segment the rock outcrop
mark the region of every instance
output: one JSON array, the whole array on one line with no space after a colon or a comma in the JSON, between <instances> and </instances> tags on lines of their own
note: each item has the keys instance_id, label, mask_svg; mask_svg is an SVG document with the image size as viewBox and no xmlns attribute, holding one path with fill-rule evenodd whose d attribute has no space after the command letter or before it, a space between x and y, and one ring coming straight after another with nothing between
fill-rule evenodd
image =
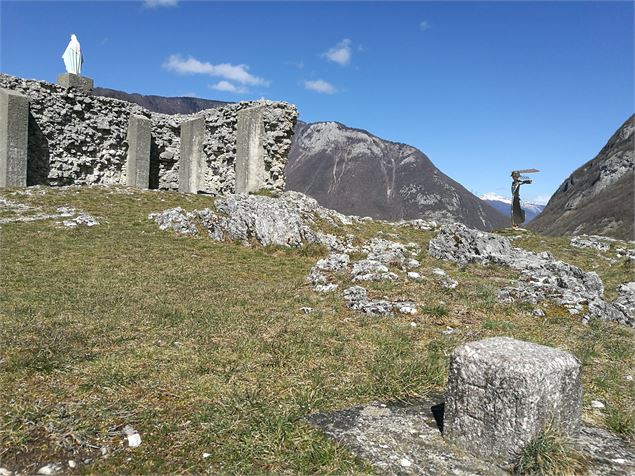
<instances>
[{"instance_id":1,"label":"rock outcrop","mask_svg":"<svg viewBox=\"0 0 635 476\"><path fill-rule=\"evenodd\" d=\"M508 219L472 194L462 186L444 174L421 152L413 147L380 139L363 130L353 129L335 122L309 124L298 122L286 169L287 181L287 190L295 190L316 198L321 205L348 214L395 221L413 219L434 220L440 222L461 222L476 228L486 230L507 226Z\"/></svg>"},{"instance_id":2,"label":"rock outcrop","mask_svg":"<svg viewBox=\"0 0 635 476\"><path fill-rule=\"evenodd\" d=\"M587 234L604 235L624 240L633 240L635 236L633 205L635 201L635 149L634 144L635 116L631 116L615 133L597 156L572 173L561 185L552 197L542 213L532 221L528 227L533 230L550 236Z\"/></svg>"},{"instance_id":3,"label":"rock outcrop","mask_svg":"<svg viewBox=\"0 0 635 476\"><path fill-rule=\"evenodd\" d=\"M635 314L626 311L627 307L605 302L603 298L604 286L596 272L585 272L573 265L557 260L548 252L537 253L514 247L507 238L467 228L460 223L443 226L436 237L429 242L429 253L436 258L453 261L460 265L475 263L484 265L493 264L515 268L521 272L521 278L512 286L499 290L498 299L502 302L512 302L518 300L536 304L542 301L549 301L563 306L573 314L581 313L586 308L585 320L594 318L622 323L635 327Z\"/></svg>"}]
</instances>

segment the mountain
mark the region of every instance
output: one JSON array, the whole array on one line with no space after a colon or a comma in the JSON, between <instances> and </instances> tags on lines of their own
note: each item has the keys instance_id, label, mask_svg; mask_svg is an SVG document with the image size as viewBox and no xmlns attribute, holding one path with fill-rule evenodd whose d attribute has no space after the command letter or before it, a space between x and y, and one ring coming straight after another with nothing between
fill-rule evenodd
<instances>
[{"instance_id":1,"label":"mountain","mask_svg":"<svg viewBox=\"0 0 635 476\"><path fill-rule=\"evenodd\" d=\"M486 193L479 198L484 201L497 210L506 216L510 216L511 210L512 199L493 193ZM524 201L521 198L521 205L524 210L526 215L526 219L525 223L528 223L541 213L546 206Z\"/></svg>"},{"instance_id":2,"label":"mountain","mask_svg":"<svg viewBox=\"0 0 635 476\"><path fill-rule=\"evenodd\" d=\"M296 126L293 141L286 168L287 189L302 192L316 199L322 205L346 214L365 216L393 221L420 218L444 222L459 221L469 226L484 230L508 226L508 219L489 205L480 200L461 185L444 174L420 151L411 146L381 139L363 130L350 128L336 122L305 123L300 121Z\"/></svg>"},{"instance_id":3,"label":"mountain","mask_svg":"<svg viewBox=\"0 0 635 476\"><path fill-rule=\"evenodd\" d=\"M151 111L166 114L191 114L206 109L220 107L229 103L227 102L190 97L166 97L151 95L143 95L135 93L128 93L112 89L96 87L92 92L94 95L114 98L130 102L135 103Z\"/></svg>"},{"instance_id":4,"label":"mountain","mask_svg":"<svg viewBox=\"0 0 635 476\"><path fill-rule=\"evenodd\" d=\"M612 136L596 157L573 172L561 185L552 197L542 213L529 225L529 229L551 236L570 234L593 234L609 236L620 239L631 240L635 239L634 219L635 190L635 158L634 145L635 115L629 118Z\"/></svg>"}]
</instances>

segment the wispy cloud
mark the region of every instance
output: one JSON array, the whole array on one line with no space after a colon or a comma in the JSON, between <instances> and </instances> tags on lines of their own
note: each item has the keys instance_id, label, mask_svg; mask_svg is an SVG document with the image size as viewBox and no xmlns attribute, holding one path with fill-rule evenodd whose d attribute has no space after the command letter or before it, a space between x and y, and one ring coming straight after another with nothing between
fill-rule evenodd
<instances>
[{"instance_id":1,"label":"wispy cloud","mask_svg":"<svg viewBox=\"0 0 635 476\"><path fill-rule=\"evenodd\" d=\"M162 7L172 7L177 6L179 0L143 0L144 6L151 8Z\"/></svg>"},{"instance_id":2,"label":"wispy cloud","mask_svg":"<svg viewBox=\"0 0 635 476\"><path fill-rule=\"evenodd\" d=\"M197 59L190 56L185 60L181 55L176 54L170 56L162 65L164 69L181 74L204 74L214 77L218 77L241 84L255 86L257 85L266 86L270 83L264 79L253 75L249 72L249 66L242 64L236 65L225 63L215 65L208 62L202 62Z\"/></svg>"},{"instance_id":3,"label":"wispy cloud","mask_svg":"<svg viewBox=\"0 0 635 476\"><path fill-rule=\"evenodd\" d=\"M342 66L345 66L351 63L352 56L351 39L344 39L336 45L321 55L329 61L334 62Z\"/></svg>"},{"instance_id":4,"label":"wispy cloud","mask_svg":"<svg viewBox=\"0 0 635 476\"><path fill-rule=\"evenodd\" d=\"M242 86L237 86L225 80L222 80L217 83L208 85L210 88L219 91L228 92L236 94L243 94L248 92L248 89Z\"/></svg>"},{"instance_id":5,"label":"wispy cloud","mask_svg":"<svg viewBox=\"0 0 635 476\"><path fill-rule=\"evenodd\" d=\"M419 23L419 28L421 31L425 31L429 30L432 26L428 21L424 20Z\"/></svg>"},{"instance_id":6,"label":"wispy cloud","mask_svg":"<svg viewBox=\"0 0 635 476\"><path fill-rule=\"evenodd\" d=\"M328 94L333 94L337 92L337 89L330 83L321 79L310 81L303 81L305 89L314 91L319 93Z\"/></svg>"}]
</instances>

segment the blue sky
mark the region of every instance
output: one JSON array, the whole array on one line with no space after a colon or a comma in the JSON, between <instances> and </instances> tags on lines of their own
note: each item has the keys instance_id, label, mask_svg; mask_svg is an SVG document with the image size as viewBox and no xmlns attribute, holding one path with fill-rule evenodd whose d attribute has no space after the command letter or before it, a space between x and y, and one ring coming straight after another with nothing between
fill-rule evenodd
<instances>
[{"instance_id":1,"label":"blue sky","mask_svg":"<svg viewBox=\"0 0 635 476\"><path fill-rule=\"evenodd\" d=\"M441 170L477 194L488 192L508 194L511 169L538 167L534 183L523 190L523 199L549 196L572 171L596 155L616 129L634 112L634 11L633 2L274 2L216 2L165 0L129 2L76 1L66 2L1 1L0 70L4 73L54 82L57 74L64 71L61 55L72 33L77 34L85 57L83 73L93 78L96 85L133 92L170 96L189 95L230 101L266 98L296 103L303 121L333 120L368 131L386 139L407 143L421 149Z\"/></svg>"}]
</instances>

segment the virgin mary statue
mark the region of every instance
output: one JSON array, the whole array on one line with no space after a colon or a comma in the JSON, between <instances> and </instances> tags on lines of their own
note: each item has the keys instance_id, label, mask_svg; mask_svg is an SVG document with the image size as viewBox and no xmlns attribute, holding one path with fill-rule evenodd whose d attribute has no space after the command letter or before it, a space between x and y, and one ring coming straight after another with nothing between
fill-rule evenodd
<instances>
[{"instance_id":1,"label":"virgin mary statue","mask_svg":"<svg viewBox=\"0 0 635 476\"><path fill-rule=\"evenodd\" d=\"M62 56L67 72L72 74L81 75L81 67L83 63L83 58L81 52L80 43L79 43L75 34L71 34L71 39L67 47Z\"/></svg>"}]
</instances>

